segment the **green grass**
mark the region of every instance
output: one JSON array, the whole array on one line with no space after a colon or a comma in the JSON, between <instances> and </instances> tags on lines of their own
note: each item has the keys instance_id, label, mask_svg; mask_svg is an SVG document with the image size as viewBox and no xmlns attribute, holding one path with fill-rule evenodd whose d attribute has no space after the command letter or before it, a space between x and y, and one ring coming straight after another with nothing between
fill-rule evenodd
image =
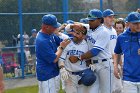
<instances>
[{"instance_id":1,"label":"green grass","mask_svg":"<svg viewBox=\"0 0 140 93\"><path fill-rule=\"evenodd\" d=\"M7 91L4 93L38 93L38 86L36 86L38 85L34 86L23 87L12 89L5 90ZM64 93L63 90L60 90L59 93Z\"/></svg>"}]
</instances>

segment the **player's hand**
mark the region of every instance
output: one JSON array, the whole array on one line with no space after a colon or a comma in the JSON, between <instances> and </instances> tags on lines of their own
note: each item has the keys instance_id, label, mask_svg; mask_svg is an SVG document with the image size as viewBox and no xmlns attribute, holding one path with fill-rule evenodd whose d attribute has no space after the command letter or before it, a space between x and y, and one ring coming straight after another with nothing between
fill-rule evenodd
<instances>
[{"instance_id":1,"label":"player's hand","mask_svg":"<svg viewBox=\"0 0 140 93\"><path fill-rule=\"evenodd\" d=\"M121 75L121 74L118 67L116 66L114 66L114 74L117 79L120 79Z\"/></svg>"},{"instance_id":2,"label":"player's hand","mask_svg":"<svg viewBox=\"0 0 140 93\"><path fill-rule=\"evenodd\" d=\"M72 41L70 39L66 39L64 40L60 43L60 46L64 48Z\"/></svg>"},{"instance_id":3,"label":"player's hand","mask_svg":"<svg viewBox=\"0 0 140 93\"><path fill-rule=\"evenodd\" d=\"M96 66L94 64L90 64L89 66L93 72L96 68Z\"/></svg>"},{"instance_id":4,"label":"player's hand","mask_svg":"<svg viewBox=\"0 0 140 93\"><path fill-rule=\"evenodd\" d=\"M61 79L65 81L66 80L69 78L69 73L64 67L60 69L60 73Z\"/></svg>"},{"instance_id":5,"label":"player's hand","mask_svg":"<svg viewBox=\"0 0 140 93\"><path fill-rule=\"evenodd\" d=\"M77 56L70 56L69 59L71 63L75 63L79 60Z\"/></svg>"}]
</instances>

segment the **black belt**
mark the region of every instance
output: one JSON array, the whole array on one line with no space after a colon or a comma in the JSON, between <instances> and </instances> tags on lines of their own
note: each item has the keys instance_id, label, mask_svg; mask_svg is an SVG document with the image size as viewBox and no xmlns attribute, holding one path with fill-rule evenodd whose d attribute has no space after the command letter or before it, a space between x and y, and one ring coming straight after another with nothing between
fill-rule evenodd
<instances>
[{"instance_id":1,"label":"black belt","mask_svg":"<svg viewBox=\"0 0 140 93\"><path fill-rule=\"evenodd\" d=\"M83 69L82 71L76 72L70 72L74 75L81 75L83 73Z\"/></svg>"},{"instance_id":2,"label":"black belt","mask_svg":"<svg viewBox=\"0 0 140 93\"><path fill-rule=\"evenodd\" d=\"M99 61L97 60L92 60L93 63L99 63ZM100 61L104 62L108 60L107 59L103 59Z\"/></svg>"}]
</instances>

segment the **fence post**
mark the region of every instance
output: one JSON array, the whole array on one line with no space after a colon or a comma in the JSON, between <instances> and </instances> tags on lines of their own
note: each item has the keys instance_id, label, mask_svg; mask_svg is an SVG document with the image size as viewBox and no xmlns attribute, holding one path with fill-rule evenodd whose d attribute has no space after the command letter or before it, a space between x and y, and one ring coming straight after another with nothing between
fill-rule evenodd
<instances>
[{"instance_id":1,"label":"fence post","mask_svg":"<svg viewBox=\"0 0 140 93\"><path fill-rule=\"evenodd\" d=\"M63 0L63 18L64 24L68 19L68 0Z\"/></svg>"},{"instance_id":2,"label":"fence post","mask_svg":"<svg viewBox=\"0 0 140 93\"><path fill-rule=\"evenodd\" d=\"M22 76L20 77L24 78L24 60L25 62L24 57L24 52L23 41L23 37L22 24L22 0L18 0L18 9L19 19L19 23L21 24L19 24L20 38L20 49L21 53L20 51L21 55L20 53L21 57L19 58L21 58L21 62Z\"/></svg>"},{"instance_id":3,"label":"fence post","mask_svg":"<svg viewBox=\"0 0 140 93\"><path fill-rule=\"evenodd\" d=\"M103 0L100 0L100 9L103 13Z\"/></svg>"}]
</instances>

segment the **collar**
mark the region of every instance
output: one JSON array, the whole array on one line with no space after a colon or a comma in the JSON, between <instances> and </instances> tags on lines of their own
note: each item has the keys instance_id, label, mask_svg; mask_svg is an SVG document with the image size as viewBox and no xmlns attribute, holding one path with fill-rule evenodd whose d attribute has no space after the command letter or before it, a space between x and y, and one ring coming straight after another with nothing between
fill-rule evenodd
<instances>
[{"instance_id":1,"label":"collar","mask_svg":"<svg viewBox=\"0 0 140 93\"><path fill-rule=\"evenodd\" d=\"M91 28L89 29L92 30L94 32L99 28L103 25L102 24L100 25L95 29Z\"/></svg>"},{"instance_id":2,"label":"collar","mask_svg":"<svg viewBox=\"0 0 140 93\"><path fill-rule=\"evenodd\" d=\"M113 27L111 26L110 28L108 27L104 24L102 24L104 27L110 30L112 30Z\"/></svg>"}]
</instances>

